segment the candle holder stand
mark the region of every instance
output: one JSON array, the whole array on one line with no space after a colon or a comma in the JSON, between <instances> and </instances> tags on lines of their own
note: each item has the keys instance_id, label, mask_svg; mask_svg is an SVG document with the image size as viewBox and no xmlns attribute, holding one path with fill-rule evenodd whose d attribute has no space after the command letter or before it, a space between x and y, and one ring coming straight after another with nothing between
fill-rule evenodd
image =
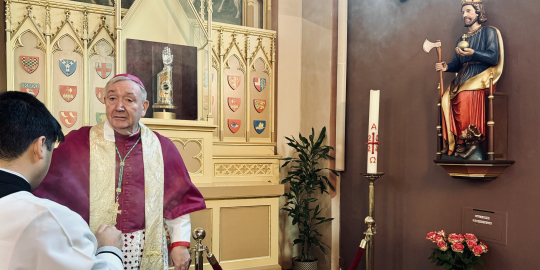
<instances>
[{"instance_id":1,"label":"candle holder stand","mask_svg":"<svg viewBox=\"0 0 540 270\"><path fill-rule=\"evenodd\" d=\"M364 232L365 238L360 242L360 247L365 249L366 253L366 270L374 270L374 235L376 235L376 225L374 217L374 182L385 174L382 171L377 173L361 173L369 182L369 208L368 215L365 219L365 223L369 228Z\"/></svg>"}]
</instances>

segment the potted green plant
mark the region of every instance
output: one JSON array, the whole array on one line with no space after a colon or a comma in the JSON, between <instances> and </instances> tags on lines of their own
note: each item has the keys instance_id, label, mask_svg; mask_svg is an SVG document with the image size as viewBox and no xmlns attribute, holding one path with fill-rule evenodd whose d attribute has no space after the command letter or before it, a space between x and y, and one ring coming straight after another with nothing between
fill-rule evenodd
<instances>
[{"instance_id":1,"label":"potted green plant","mask_svg":"<svg viewBox=\"0 0 540 270\"><path fill-rule=\"evenodd\" d=\"M287 201L282 209L288 212L288 216L292 218L292 225L298 227L298 238L294 240L293 245L301 244L301 255L297 257L293 258L293 269L317 269L318 260L311 256L312 247L316 247L320 248L322 252L326 254L326 247L330 247L321 241L322 234L317 230L317 226L333 220L333 218L328 218L321 216L322 209L317 201L316 192L324 193L328 194L328 188L334 190L333 186L324 172L329 171L334 174L338 175L336 171L328 168L323 168L322 163L332 157L328 153L334 148L322 144L326 134L326 129L324 126L316 139L313 128L310 136L306 138L299 134L299 141L292 137L286 137L289 146L293 148L295 152L292 157L284 158L285 162L282 167L292 164L286 178L281 181L281 184L290 184L290 190L283 195L287 197Z\"/></svg>"}]
</instances>

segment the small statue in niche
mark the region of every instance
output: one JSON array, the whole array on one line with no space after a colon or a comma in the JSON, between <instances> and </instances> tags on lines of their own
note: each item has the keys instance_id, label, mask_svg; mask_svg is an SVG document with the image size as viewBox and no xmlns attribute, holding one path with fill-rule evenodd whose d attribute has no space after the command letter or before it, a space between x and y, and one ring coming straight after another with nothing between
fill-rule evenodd
<instances>
[{"instance_id":1,"label":"small statue in niche","mask_svg":"<svg viewBox=\"0 0 540 270\"><path fill-rule=\"evenodd\" d=\"M482 155L480 150L479 152L479 145L484 139L484 137L480 131L477 127L473 125L469 125L467 129L463 131L459 137L464 142L465 148L457 149L454 155L461 158L466 159L478 160L482 160Z\"/></svg>"},{"instance_id":2,"label":"small statue in niche","mask_svg":"<svg viewBox=\"0 0 540 270\"><path fill-rule=\"evenodd\" d=\"M435 71L453 72L458 74L444 93L441 100L442 112L442 131L444 148L440 152L444 155L451 156L455 153L463 153L468 152L466 143L461 137L462 132L467 132L468 127L472 125L477 128L482 136L486 136L485 94L489 92L489 77L493 73L493 91L503 71L504 56L503 41L499 30L490 26L483 26L487 19L483 4L484 0L461 0L462 12L464 26L468 28L468 33L457 39L454 57L450 63L442 62L435 65Z\"/></svg>"},{"instance_id":3,"label":"small statue in niche","mask_svg":"<svg viewBox=\"0 0 540 270\"><path fill-rule=\"evenodd\" d=\"M175 113L167 112L166 109L174 109L178 108L173 104L173 89L172 72L172 68L173 56L169 47L165 47L162 53L163 61L164 66L162 71L157 74L157 97L156 102L151 106L155 109L163 109L163 112L154 112L154 118L175 119Z\"/></svg>"}]
</instances>

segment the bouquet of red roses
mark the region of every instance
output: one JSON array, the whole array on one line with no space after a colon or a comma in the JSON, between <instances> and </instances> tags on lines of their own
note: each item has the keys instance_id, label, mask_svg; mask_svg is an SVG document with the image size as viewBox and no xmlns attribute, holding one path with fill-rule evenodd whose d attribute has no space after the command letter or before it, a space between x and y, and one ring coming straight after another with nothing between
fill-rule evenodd
<instances>
[{"instance_id":1,"label":"bouquet of red roses","mask_svg":"<svg viewBox=\"0 0 540 270\"><path fill-rule=\"evenodd\" d=\"M452 233L447 236L444 230L436 232L431 232L427 234L426 239L438 245L433 251L428 260L438 266L442 266L447 270L453 269L458 270L474 270L474 265L484 265L480 257L484 253L488 253L488 246L484 243L478 240L474 234L470 233L466 233L465 235Z\"/></svg>"}]
</instances>

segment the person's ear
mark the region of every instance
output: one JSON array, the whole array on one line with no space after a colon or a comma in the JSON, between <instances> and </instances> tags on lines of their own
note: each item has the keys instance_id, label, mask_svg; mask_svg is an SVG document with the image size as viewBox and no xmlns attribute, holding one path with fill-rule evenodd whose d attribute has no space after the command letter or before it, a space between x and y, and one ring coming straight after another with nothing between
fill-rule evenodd
<instances>
[{"instance_id":1,"label":"person's ear","mask_svg":"<svg viewBox=\"0 0 540 270\"><path fill-rule=\"evenodd\" d=\"M41 136L37 139L36 139L32 145L33 152L33 156L36 161L38 161L44 158L45 158L46 153L45 152L47 147L45 143L46 142L46 138L45 136Z\"/></svg>"},{"instance_id":2,"label":"person's ear","mask_svg":"<svg viewBox=\"0 0 540 270\"><path fill-rule=\"evenodd\" d=\"M149 102L148 100L144 100L143 103L143 109L141 117L144 117L149 106Z\"/></svg>"}]
</instances>

